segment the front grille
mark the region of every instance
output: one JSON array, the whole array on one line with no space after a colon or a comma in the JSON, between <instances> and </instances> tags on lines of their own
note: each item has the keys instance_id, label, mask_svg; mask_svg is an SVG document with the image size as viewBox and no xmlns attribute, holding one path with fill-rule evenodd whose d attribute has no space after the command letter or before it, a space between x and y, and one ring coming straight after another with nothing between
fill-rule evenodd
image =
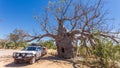
<instances>
[{"instance_id":1,"label":"front grille","mask_svg":"<svg viewBox=\"0 0 120 68\"><path fill-rule=\"evenodd\" d=\"M24 53L18 53L17 52L16 57L24 57L28 54Z\"/></svg>"},{"instance_id":2,"label":"front grille","mask_svg":"<svg viewBox=\"0 0 120 68\"><path fill-rule=\"evenodd\" d=\"M19 56L22 56L22 53L20 53Z\"/></svg>"}]
</instances>

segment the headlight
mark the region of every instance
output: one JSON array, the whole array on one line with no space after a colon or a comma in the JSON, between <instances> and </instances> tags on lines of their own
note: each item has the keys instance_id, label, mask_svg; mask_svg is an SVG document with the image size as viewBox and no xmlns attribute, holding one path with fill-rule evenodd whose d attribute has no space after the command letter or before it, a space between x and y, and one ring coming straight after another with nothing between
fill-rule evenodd
<instances>
[{"instance_id":1,"label":"headlight","mask_svg":"<svg viewBox=\"0 0 120 68\"><path fill-rule=\"evenodd\" d=\"M19 53L16 53L16 56L19 56Z\"/></svg>"},{"instance_id":2,"label":"headlight","mask_svg":"<svg viewBox=\"0 0 120 68\"><path fill-rule=\"evenodd\" d=\"M27 53L26 57L30 57L34 55L31 53Z\"/></svg>"},{"instance_id":3,"label":"headlight","mask_svg":"<svg viewBox=\"0 0 120 68\"><path fill-rule=\"evenodd\" d=\"M22 56L25 56L25 53L23 53Z\"/></svg>"}]
</instances>

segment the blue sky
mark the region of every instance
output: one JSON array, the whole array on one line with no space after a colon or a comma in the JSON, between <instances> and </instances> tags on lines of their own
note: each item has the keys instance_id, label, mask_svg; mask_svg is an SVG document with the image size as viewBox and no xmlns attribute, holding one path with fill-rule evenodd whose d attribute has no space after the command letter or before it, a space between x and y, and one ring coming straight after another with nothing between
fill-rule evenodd
<instances>
[{"instance_id":1,"label":"blue sky","mask_svg":"<svg viewBox=\"0 0 120 68\"><path fill-rule=\"evenodd\" d=\"M23 29L28 32L31 32L35 30L37 32L41 30L39 29L40 27L38 23L37 23L33 17L36 12L42 13L43 6L44 7L48 5L48 0L0 0L0 19L2 19L2 21L0 23L0 38L4 39L2 38L4 38L11 32L16 28L21 29ZM110 14L109 15L110 17L115 19L113 23L115 24L115 28L119 28L120 24L120 0L104 0L106 1L105 8L105 9L109 9Z\"/></svg>"},{"instance_id":2,"label":"blue sky","mask_svg":"<svg viewBox=\"0 0 120 68\"><path fill-rule=\"evenodd\" d=\"M19 29L23 29L28 32L31 32L35 30L36 32L39 31L39 27L40 27L38 23L34 20L33 16L34 16L36 12L41 12L41 11L43 8L44 7L47 5L48 1L46 0L0 0L0 19L2 19L2 22L0 22L0 38L4 38L11 32L15 29L17 28Z\"/></svg>"}]
</instances>

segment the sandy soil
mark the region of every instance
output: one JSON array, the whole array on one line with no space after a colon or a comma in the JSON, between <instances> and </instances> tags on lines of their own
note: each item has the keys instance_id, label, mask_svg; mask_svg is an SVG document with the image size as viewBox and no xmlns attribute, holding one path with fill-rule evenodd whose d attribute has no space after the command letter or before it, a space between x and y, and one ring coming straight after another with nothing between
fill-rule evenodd
<instances>
[{"instance_id":1,"label":"sandy soil","mask_svg":"<svg viewBox=\"0 0 120 68\"><path fill-rule=\"evenodd\" d=\"M31 65L27 63L14 64L14 61L12 57L12 53L17 50L11 50L5 49L7 50L3 49L0 49L0 68L74 68L72 63L63 59L61 59L57 57L53 56L49 54L48 54L44 56L39 60L35 63Z\"/></svg>"}]
</instances>

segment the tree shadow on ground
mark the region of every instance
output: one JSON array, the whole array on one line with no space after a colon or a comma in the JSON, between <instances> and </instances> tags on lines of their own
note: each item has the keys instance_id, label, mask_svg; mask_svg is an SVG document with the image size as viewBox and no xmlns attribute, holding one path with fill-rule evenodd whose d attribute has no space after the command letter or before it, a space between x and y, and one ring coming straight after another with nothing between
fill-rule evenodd
<instances>
[{"instance_id":1,"label":"tree shadow on ground","mask_svg":"<svg viewBox=\"0 0 120 68\"><path fill-rule=\"evenodd\" d=\"M99 67L91 66L89 63L86 64L86 63L83 62L75 62L73 59L64 59L64 58L59 58L58 56L46 55L46 56L42 56L41 59L40 59L36 62L37 63L41 62L44 63L45 60L53 62L52 62L60 65L60 64L72 64L73 68L98 68ZM28 63L27 62L23 62L18 64L16 64L14 62L9 63L9 64L5 65L5 67L11 67L12 68L12 67L23 67L31 64ZM43 61L43 62L42 61ZM87 64L88 64L88 65Z\"/></svg>"},{"instance_id":2,"label":"tree shadow on ground","mask_svg":"<svg viewBox=\"0 0 120 68\"><path fill-rule=\"evenodd\" d=\"M66 64L67 61L69 63L67 64L72 64L73 68L99 68L99 66L97 66L89 62L86 63L86 62L81 61L77 62L72 59L68 59L60 58L57 56L46 56L48 57L43 57L39 60L46 60L51 61L55 63L61 63ZM39 62L39 61L38 60L38 62Z\"/></svg>"},{"instance_id":3,"label":"tree shadow on ground","mask_svg":"<svg viewBox=\"0 0 120 68\"><path fill-rule=\"evenodd\" d=\"M68 59L60 58L57 56L53 56L49 55L51 56L43 57L39 60L41 61L42 60L46 60L51 61L55 63L59 63L57 64L61 63L66 64L67 61L67 64L72 64L73 68L81 68L76 66L79 65L71 59ZM38 60L38 62L39 62L39 61Z\"/></svg>"}]
</instances>

